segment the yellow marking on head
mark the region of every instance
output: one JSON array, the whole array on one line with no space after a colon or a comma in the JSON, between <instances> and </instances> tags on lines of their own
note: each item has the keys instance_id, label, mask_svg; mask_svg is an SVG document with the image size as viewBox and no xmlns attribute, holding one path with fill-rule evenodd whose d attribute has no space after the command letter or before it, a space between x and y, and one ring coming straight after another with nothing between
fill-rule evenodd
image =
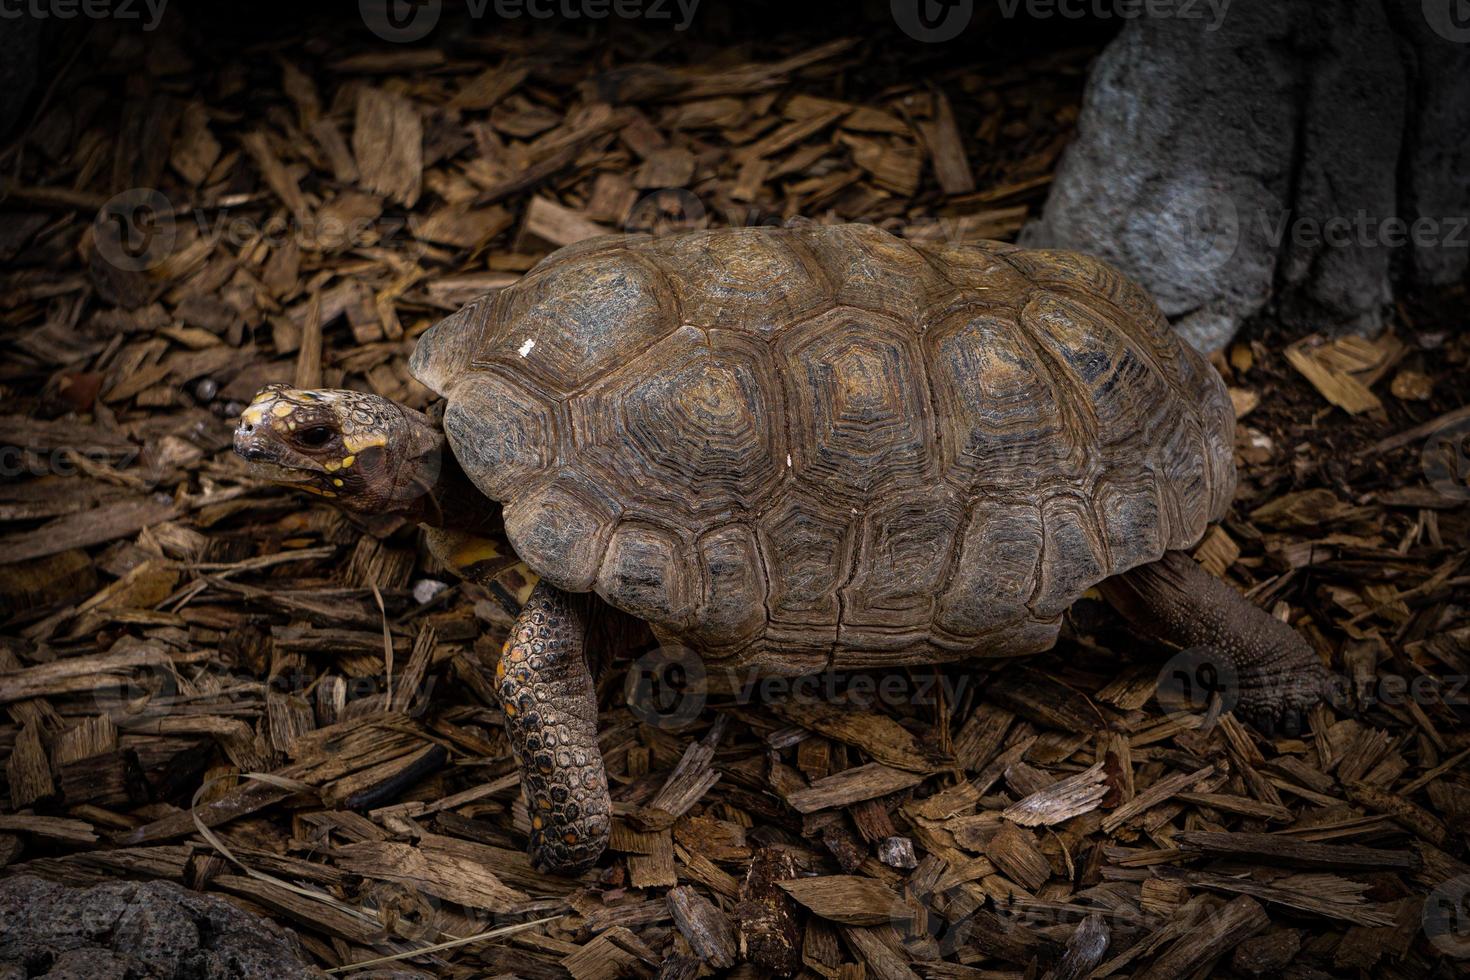
<instances>
[{"instance_id":1,"label":"yellow marking on head","mask_svg":"<svg viewBox=\"0 0 1470 980\"><path fill-rule=\"evenodd\" d=\"M334 472L340 469L340 464L336 461L328 460L323 463L325 469L329 472Z\"/></svg>"},{"instance_id":2,"label":"yellow marking on head","mask_svg":"<svg viewBox=\"0 0 1470 980\"><path fill-rule=\"evenodd\" d=\"M386 438L380 434L371 434L363 437L345 436L342 443L354 457L369 448L380 447L386 445Z\"/></svg>"},{"instance_id":3,"label":"yellow marking on head","mask_svg":"<svg viewBox=\"0 0 1470 980\"><path fill-rule=\"evenodd\" d=\"M349 468L354 464L356 457L355 455L347 455L341 462L342 468Z\"/></svg>"},{"instance_id":4,"label":"yellow marking on head","mask_svg":"<svg viewBox=\"0 0 1470 980\"><path fill-rule=\"evenodd\" d=\"M258 425L264 421L264 413L262 409L257 406L253 405L243 412L241 417L243 422L250 425Z\"/></svg>"},{"instance_id":5,"label":"yellow marking on head","mask_svg":"<svg viewBox=\"0 0 1470 980\"><path fill-rule=\"evenodd\" d=\"M334 486L340 487L344 486L344 482L339 478L334 478L332 482Z\"/></svg>"},{"instance_id":6,"label":"yellow marking on head","mask_svg":"<svg viewBox=\"0 0 1470 980\"><path fill-rule=\"evenodd\" d=\"M288 416L294 412L296 407L289 402L283 401L279 401L271 407L271 414L281 419Z\"/></svg>"}]
</instances>

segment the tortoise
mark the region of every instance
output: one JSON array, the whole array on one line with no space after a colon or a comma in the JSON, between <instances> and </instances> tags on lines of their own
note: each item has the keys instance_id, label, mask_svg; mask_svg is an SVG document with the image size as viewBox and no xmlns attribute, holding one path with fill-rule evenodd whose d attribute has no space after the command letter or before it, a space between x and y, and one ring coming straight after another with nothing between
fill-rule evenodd
<instances>
[{"instance_id":1,"label":"tortoise","mask_svg":"<svg viewBox=\"0 0 1470 980\"><path fill-rule=\"evenodd\" d=\"M550 254L514 285L476 300L426 331L411 354L411 373L445 400L439 419L364 392L267 386L243 413L234 448L284 481L361 512L402 514L425 523L433 553L474 580L511 549L536 576L497 665L498 692L532 816L531 852L537 868L574 874L594 864L609 837L611 805L596 733L596 694L584 653L590 593L647 623L661 642L694 649L709 663L780 675L1026 655L1053 647L1065 610L1094 585L1137 630L1168 647L1210 649L1237 674L1240 714L1266 734L1299 732L1326 679L1320 660L1298 634L1204 570L1186 553L1230 507L1235 485L1232 407L1220 376L1179 339L1144 290L1104 263L1081 254L992 243L908 242L870 225L803 225L586 239Z\"/></svg>"}]
</instances>

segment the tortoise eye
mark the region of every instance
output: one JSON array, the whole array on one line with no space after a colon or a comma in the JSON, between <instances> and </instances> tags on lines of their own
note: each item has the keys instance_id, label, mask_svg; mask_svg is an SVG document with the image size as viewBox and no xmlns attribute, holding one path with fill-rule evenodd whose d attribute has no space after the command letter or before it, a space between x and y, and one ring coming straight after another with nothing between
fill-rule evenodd
<instances>
[{"instance_id":1,"label":"tortoise eye","mask_svg":"<svg viewBox=\"0 0 1470 980\"><path fill-rule=\"evenodd\" d=\"M297 440L303 445L314 448L323 446L330 441L334 433L328 426L314 426L303 430L297 434Z\"/></svg>"}]
</instances>

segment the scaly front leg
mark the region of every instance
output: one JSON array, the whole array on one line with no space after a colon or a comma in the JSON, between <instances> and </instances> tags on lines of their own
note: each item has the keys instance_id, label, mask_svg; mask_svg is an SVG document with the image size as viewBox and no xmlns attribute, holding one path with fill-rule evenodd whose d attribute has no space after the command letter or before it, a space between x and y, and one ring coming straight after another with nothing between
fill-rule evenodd
<instances>
[{"instance_id":1,"label":"scaly front leg","mask_svg":"<svg viewBox=\"0 0 1470 980\"><path fill-rule=\"evenodd\" d=\"M611 800L597 736L597 707L594 683L584 655L586 622L578 600L543 582L533 589L506 641L497 672L497 687L512 748L519 765L532 823L531 856L538 870L577 875L595 863L607 844L611 823Z\"/></svg>"}]
</instances>

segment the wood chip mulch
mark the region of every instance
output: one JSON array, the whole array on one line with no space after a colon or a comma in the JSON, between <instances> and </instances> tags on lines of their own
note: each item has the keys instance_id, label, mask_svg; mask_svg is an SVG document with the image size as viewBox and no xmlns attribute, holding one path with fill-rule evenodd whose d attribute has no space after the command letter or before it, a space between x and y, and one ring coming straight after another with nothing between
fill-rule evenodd
<instances>
[{"instance_id":1,"label":"wood chip mulch","mask_svg":"<svg viewBox=\"0 0 1470 980\"><path fill-rule=\"evenodd\" d=\"M466 299L511 283L547 251L596 233L807 218L874 222L911 236L1010 239L1038 206L1076 116L1090 49L956 68L917 67L895 88L864 83L870 63L897 56L856 40L664 49L521 30L465 37L441 50L322 37L206 51L167 31L146 43L98 28L56 74L39 113L4 155L0 514L0 755L6 760L0 867L67 880L161 878L222 895L292 926L325 969L402 954L395 970L443 976L767 976L934 978L1451 975L1468 961L1470 581L1463 431L1470 427L1463 295L1400 307L1396 332L1378 341L1262 336L1216 358L1237 402L1242 487L1232 516L1198 547L1200 561L1300 629L1339 678L1337 704L1316 709L1308 737L1266 739L1239 724L1222 704L1156 697L1161 661L1096 601L1078 603L1057 651L1025 663L850 676L808 690L764 687L678 709L696 691L664 690L657 710L626 706L627 659L604 670L601 729L618 812L609 854L580 881L536 874L522 852L529 827L489 679L513 610L507 591L460 584L427 558L412 527L352 520L324 504L253 483L229 449L232 418L264 382L360 387L422 406L429 396L405 371L415 336ZM136 187L161 191L166 207L137 241L108 214L109 198Z\"/></svg>"}]
</instances>

